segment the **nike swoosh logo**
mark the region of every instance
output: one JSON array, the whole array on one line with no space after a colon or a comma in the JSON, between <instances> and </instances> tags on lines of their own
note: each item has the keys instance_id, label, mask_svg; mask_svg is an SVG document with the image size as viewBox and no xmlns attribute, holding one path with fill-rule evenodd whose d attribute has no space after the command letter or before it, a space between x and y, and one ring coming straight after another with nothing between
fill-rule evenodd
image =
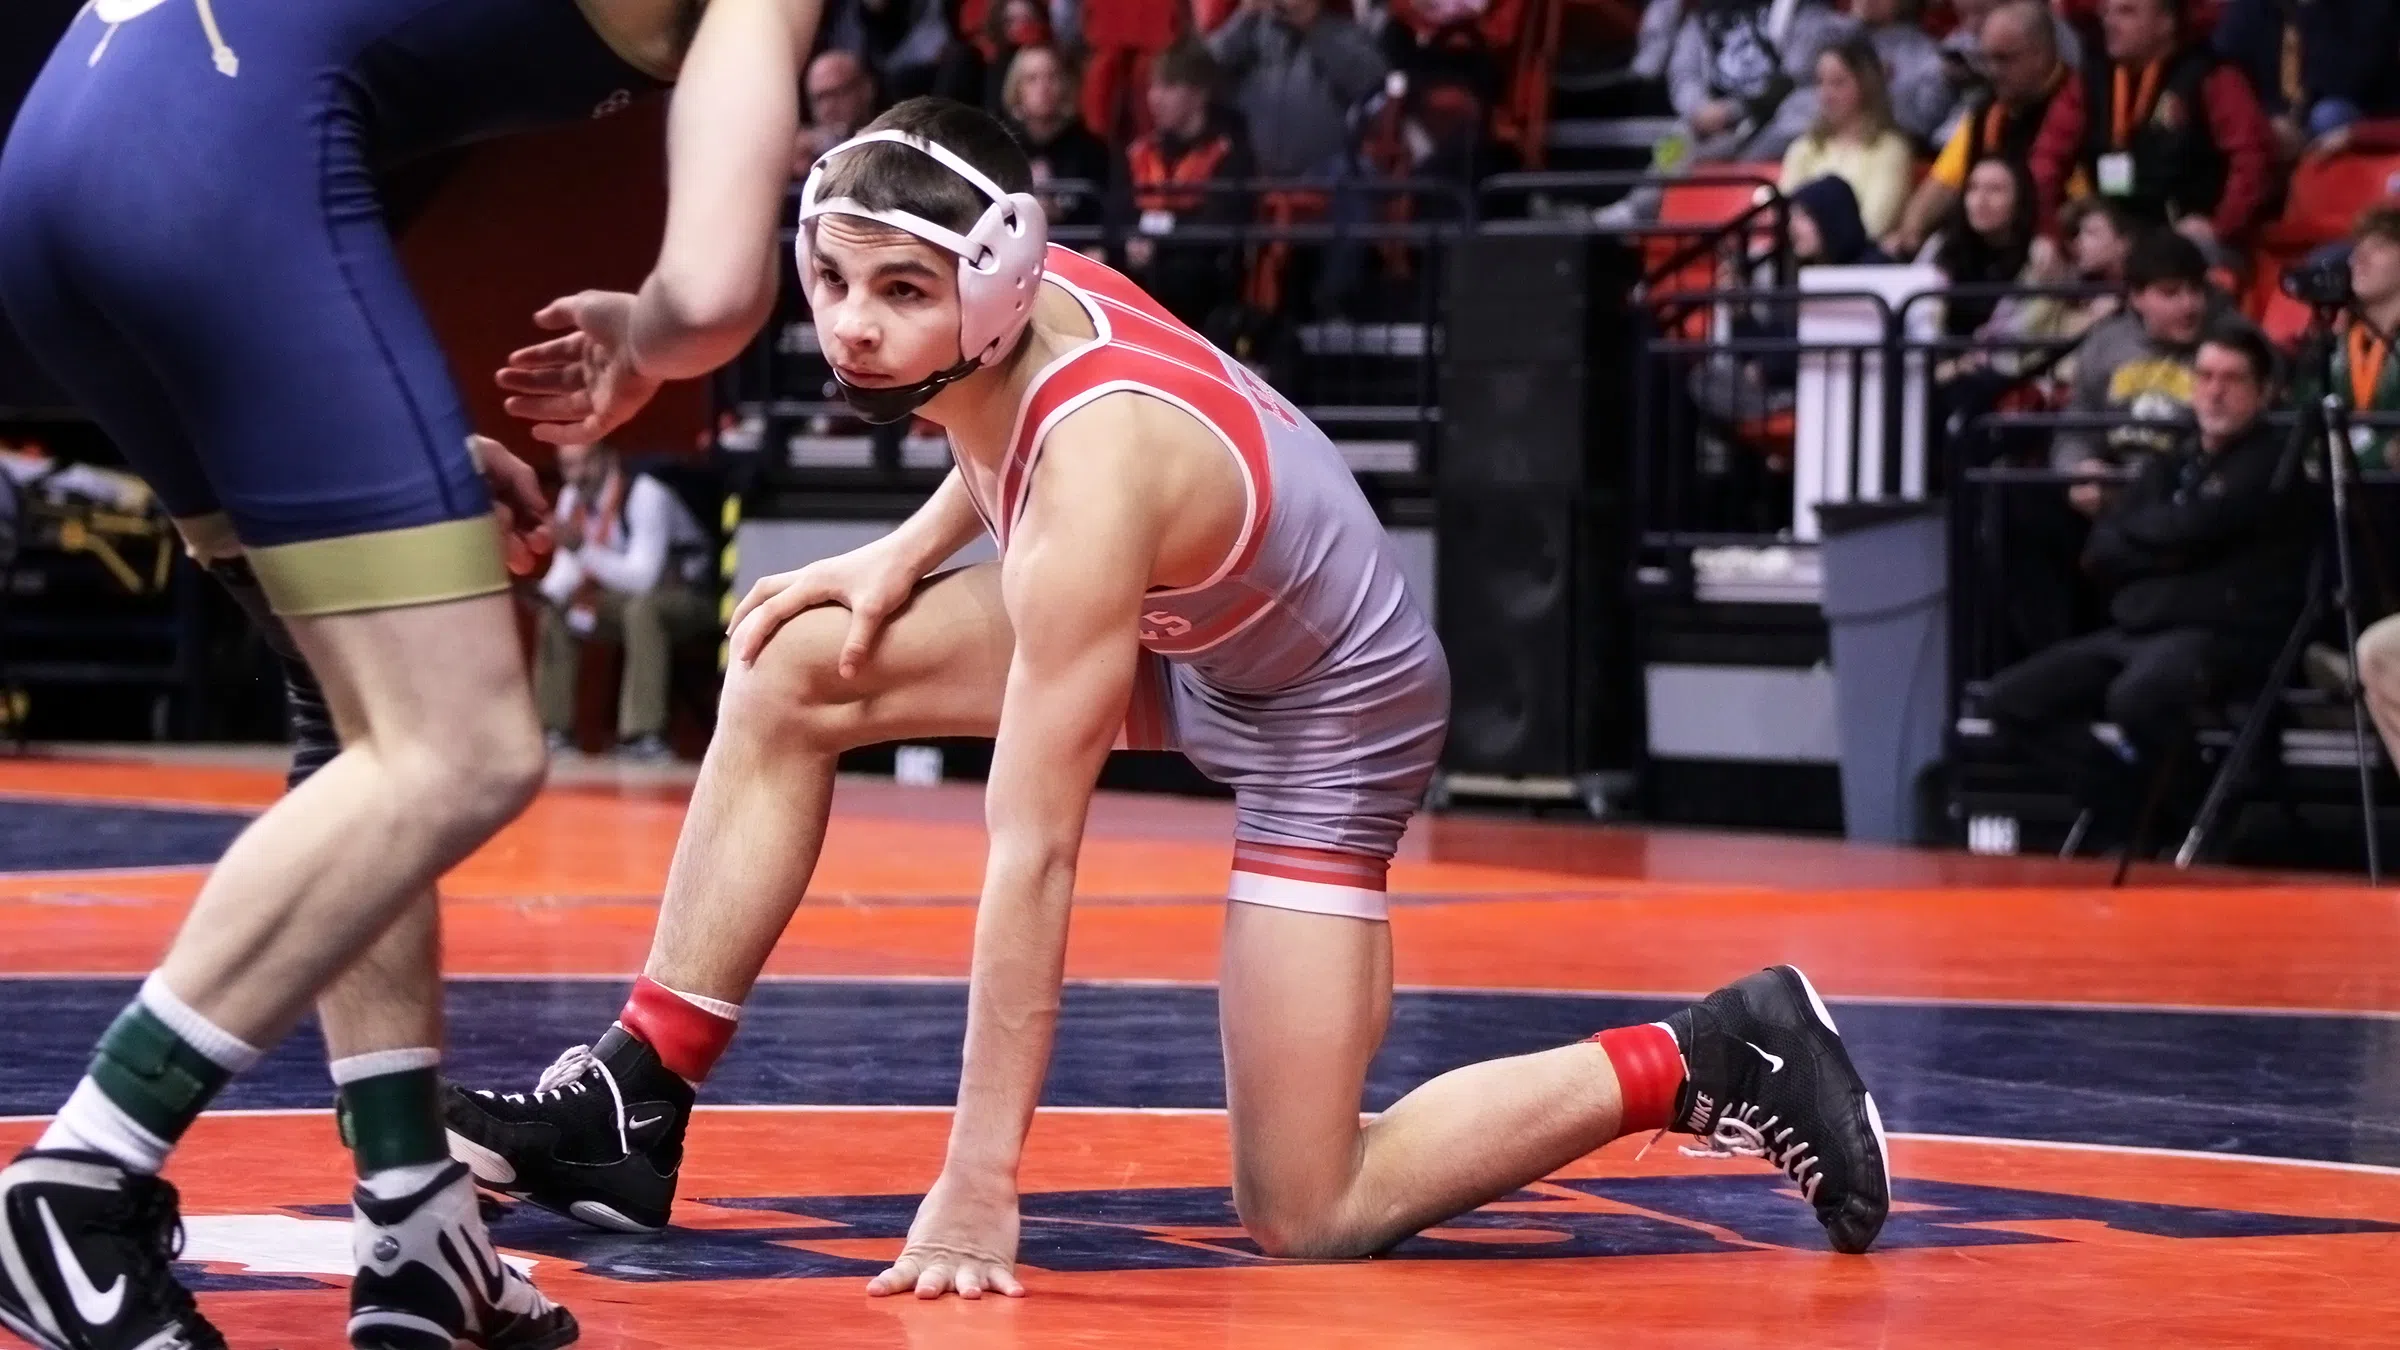
<instances>
[{"instance_id":1,"label":"nike swoosh logo","mask_svg":"<svg viewBox=\"0 0 2400 1350\"><path fill-rule=\"evenodd\" d=\"M469 1288L481 1287L484 1303L496 1306L504 1293L506 1269L498 1256L479 1235L459 1229L443 1233L441 1243L444 1254Z\"/></svg>"},{"instance_id":2,"label":"nike swoosh logo","mask_svg":"<svg viewBox=\"0 0 2400 1350\"><path fill-rule=\"evenodd\" d=\"M89 1327L101 1327L113 1322L121 1309L126 1291L126 1277L120 1273L107 1291L97 1289L81 1264L56 1219L46 1197L36 1202L51 1246L52 1254L78 1314Z\"/></svg>"},{"instance_id":3,"label":"nike swoosh logo","mask_svg":"<svg viewBox=\"0 0 2400 1350\"><path fill-rule=\"evenodd\" d=\"M658 1123L667 1118L663 1115L645 1118L628 1120L628 1129L640 1129Z\"/></svg>"},{"instance_id":4,"label":"nike swoosh logo","mask_svg":"<svg viewBox=\"0 0 2400 1350\"><path fill-rule=\"evenodd\" d=\"M1766 1060L1770 1068L1770 1072L1781 1072L1785 1066L1785 1059L1766 1051L1745 1039L1743 1043Z\"/></svg>"}]
</instances>

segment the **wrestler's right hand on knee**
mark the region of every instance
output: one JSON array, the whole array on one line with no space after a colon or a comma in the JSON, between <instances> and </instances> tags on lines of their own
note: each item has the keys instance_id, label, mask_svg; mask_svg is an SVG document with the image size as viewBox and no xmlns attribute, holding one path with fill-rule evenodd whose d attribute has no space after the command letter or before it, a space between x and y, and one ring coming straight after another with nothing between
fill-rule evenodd
<instances>
[{"instance_id":1,"label":"wrestler's right hand on knee","mask_svg":"<svg viewBox=\"0 0 2400 1350\"><path fill-rule=\"evenodd\" d=\"M730 625L732 657L745 664L754 661L780 626L805 610L824 605L839 605L852 615L837 667L844 679L855 678L883 624L906 603L919 579L915 569L886 539L793 571L768 576L756 582L734 611Z\"/></svg>"}]
</instances>

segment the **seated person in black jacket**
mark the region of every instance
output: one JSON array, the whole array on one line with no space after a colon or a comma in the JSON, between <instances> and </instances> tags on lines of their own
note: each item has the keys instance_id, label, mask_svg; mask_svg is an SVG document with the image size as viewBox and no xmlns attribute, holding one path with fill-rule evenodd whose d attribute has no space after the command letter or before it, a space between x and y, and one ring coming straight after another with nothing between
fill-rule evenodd
<instances>
[{"instance_id":1,"label":"seated person in black jacket","mask_svg":"<svg viewBox=\"0 0 2400 1350\"><path fill-rule=\"evenodd\" d=\"M1997 731L2028 758L2064 779L2105 830L2119 834L2131 821L2145 775L2190 734L2193 714L2205 699L2238 697L2260 680L2299 609L2318 522L2309 494L2277 481L2286 437L2262 421L2273 394L2274 352L2257 330L2233 321L2211 329L2196 354L2193 405L2198 431L2171 453L2151 457L2095 524L2083 556L2084 568L2112 592L2110 628L2054 646L2000 673L1991 684L1986 707ZM2130 752L2122 755L2091 733L2092 722L2116 723Z\"/></svg>"}]
</instances>

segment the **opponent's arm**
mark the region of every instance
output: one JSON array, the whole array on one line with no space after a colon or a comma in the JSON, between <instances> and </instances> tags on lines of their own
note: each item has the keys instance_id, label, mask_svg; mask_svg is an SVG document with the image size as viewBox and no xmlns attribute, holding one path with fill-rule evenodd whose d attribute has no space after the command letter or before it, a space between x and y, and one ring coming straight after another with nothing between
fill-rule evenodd
<instances>
[{"instance_id":1,"label":"opponent's arm","mask_svg":"<svg viewBox=\"0 0 2400 1350\"><path fill-rule=\"evenodd\" d=\"M659 379L693 378L711 372L739 353L764 321L775 297L778 274L774 259L790 174L791 146L797 131L801 70L818 25L820 0L714 0L706 10L680 74L668 116L669 200L661 253L638 295L631 328L632 359L643 374Z\"/></svg>"},{"instance_id":2,"label":"opponent's arm","mask_svg":"<svg viewBox=\"0 0 2400 1350\"><path fill-rule=\"evenodd\" d=\"M553 444L591 443L636 416L666 380L703 376L739 355L771 311L780 275L776 257L780 216L790 182L790 147L796 132L799 73L816 29L820 0L713 0L684 62L668 118L669 202L660 254L637 294L592 289L555 300L533 316L536 327L563 335L514 351L496 377L509 413L537 424L531 434Z\"/></svg>"},{"instance_id":3,"label":"opponent's arm","mask_svg":"<svg viewBox=\"0 0 2400 1350\"><path fill-rule=\"evenodd\" d=\"M986 791L989 849L974 938L967 1028L957 1108L942 1174L923 1204L902 1257L868 1286L871 1294L1022 1293L1012 1272L1017 1234L1016 1177L1023 1144L1046 1075L1059 1009L1070 904L1081 836L1098 771L1123 721L1140 655L1137 639L1141 603L1157 552L1162 512L1145 499L1133 437L1107 399L1076 413L1051 434L1027 509L1003 562L1002 589L1017 637Z\"/></svg>"}]
</instances>

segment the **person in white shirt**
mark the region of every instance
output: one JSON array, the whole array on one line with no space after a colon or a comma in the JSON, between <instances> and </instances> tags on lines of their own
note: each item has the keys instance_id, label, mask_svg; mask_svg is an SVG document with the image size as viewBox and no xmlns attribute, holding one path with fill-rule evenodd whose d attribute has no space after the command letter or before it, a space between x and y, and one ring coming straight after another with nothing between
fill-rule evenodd
<instances>
[{"instance_id":1,"label":"person in white shirt","mask_svg":"<svg viewBox=\"0 0 2400 1350\"><path fill-rule=\"evenodd\" d=\"M667 486L648 474L628 474L617 451L604 444L561 446L562 487L551 527L559 550L539 586L545 601L535 671L537 701L552 750L571 747L581 645L590 640L622 642L625 654L617 720L621 752L641 760L673 757L664 739L672 644L712 627L716 607L705 590L710 542L690 511Z\"/></svg>"}]
</instances>

